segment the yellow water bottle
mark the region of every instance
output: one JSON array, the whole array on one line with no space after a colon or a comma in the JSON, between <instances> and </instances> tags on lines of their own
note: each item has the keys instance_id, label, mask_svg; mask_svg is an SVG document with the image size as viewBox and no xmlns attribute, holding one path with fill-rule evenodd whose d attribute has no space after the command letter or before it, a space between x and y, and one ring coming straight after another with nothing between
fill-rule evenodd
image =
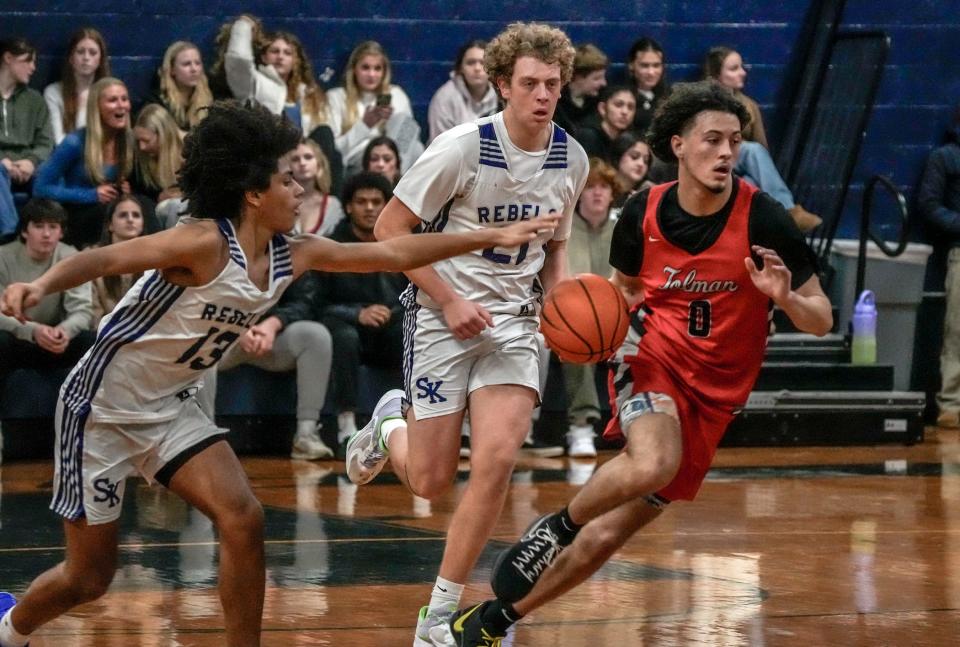
<instances>
[{"instance_id":1,"label":"yellow water bottle","mask_svg":"<svg viewBox=\"0 0 960 647\"><path fill-rule=\"evenodd\" d=\"M874 292L865 289L860 295L855 305L852 322L851 364L875 364L877 360L877 347L876 336L877 312Z\"/></svg>"}]
</instances>

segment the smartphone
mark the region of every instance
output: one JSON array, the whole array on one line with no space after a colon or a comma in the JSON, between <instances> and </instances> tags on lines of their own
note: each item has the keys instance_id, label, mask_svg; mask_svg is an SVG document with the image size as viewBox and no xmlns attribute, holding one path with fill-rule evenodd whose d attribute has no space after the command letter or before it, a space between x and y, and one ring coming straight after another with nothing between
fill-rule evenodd
<instances>
[{"instance_id":1,"label":"smartphone","mask_svg":"<svg viewBox=\"0 0 960 647\"><path fill-rule=\"evenodd\" d=\"M386 94L378 94L376 101L376 105L379 107L385 107L390 105L392 100L392 95L388 93Z\"/></svg>"}]
</instances>

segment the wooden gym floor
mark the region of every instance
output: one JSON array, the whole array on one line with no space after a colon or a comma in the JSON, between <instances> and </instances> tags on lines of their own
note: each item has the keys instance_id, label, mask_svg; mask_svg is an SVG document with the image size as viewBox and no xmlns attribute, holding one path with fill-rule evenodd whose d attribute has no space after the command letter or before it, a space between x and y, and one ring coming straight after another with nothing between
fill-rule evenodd
<instances>
[{"instance_id":1,"label":"wooden gym floor","mask_svg":"<svg viewBox=\"0 0 960 647\"><path fill-rule=\"evenodd\" d=\"M722 449L697 502L676 504L632 540L589 582L523 620L514 634L511 645L582 647L618 646L857 645L957 645L960 634L960 438L956 432L928 430L926 443L913 447ZM244 462L267 516L267 586L263 638L264 646L410 646L417 612L428 596L443 545L443 534L458 492L431 503L411 497L389 473L359 490L345 482L341 462L308 463L277 458L247 458ZM32 647L223 646L222 618L216 591L216 548L209 522L167 492L130 483L124 505L121 566L108 596L44 627L34 638ZM35 574L60 560L63 530L48 506L52 468L49 462L22 462L2 465L0 513L0 587L20 594ZM562 507L591 468L591 462L523 458L515 473L506 508L463 600L468 603L489 595L488 572L496 553L540 513Z\"/></svg>"}]
</instances>

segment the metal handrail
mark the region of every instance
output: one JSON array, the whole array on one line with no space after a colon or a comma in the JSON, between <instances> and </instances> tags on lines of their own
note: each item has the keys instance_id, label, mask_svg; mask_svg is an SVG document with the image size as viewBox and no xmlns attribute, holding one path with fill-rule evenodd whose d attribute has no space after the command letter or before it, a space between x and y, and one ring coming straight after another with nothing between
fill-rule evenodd
<instances>
[{"instance_id":1,"label":"metal handrail","mask_svg":"<svg viewBox=\"0 0 960 647\"><path fill-rule=\"evenodd\" d=\"M867 238L873 241L884 254L889 257L896 257L903 253L907 247L908 221L908 212L905 198L889 178L879 175L874 175L865 185L860 224L855 296L861 294L865 285L865 274ZM870 228L870 224L874 192L878 185L886 189L894 198L899 208L901 227L897 243L895 248L890 247L887 241L883 239Z\"/></svg>"},{"instance_id":2,"label":"metal handrail","mask_svg":"<svg viewBox=\"0 0 960 647\"><path fill-rule=\"evenodd\" d=\"M823 224L821 235L816 235L820 228L811 232L809 239L818 256L826 265L833 242L840 224L842 211L854 172L860 149L866 134L866 130L879 88L891 42L890 38L884 31L848 31L844 30L837 33L831 46L831 55L838 42L862 39L882 39L883 49L877 61L876 71L872 76L865 100L866 109L861 113L857 129L859 135L852 144L847 162L840 178L842 188L837 203L839 211L835 214L827 214L832 217Z\"/></svg>"}]
</instances>

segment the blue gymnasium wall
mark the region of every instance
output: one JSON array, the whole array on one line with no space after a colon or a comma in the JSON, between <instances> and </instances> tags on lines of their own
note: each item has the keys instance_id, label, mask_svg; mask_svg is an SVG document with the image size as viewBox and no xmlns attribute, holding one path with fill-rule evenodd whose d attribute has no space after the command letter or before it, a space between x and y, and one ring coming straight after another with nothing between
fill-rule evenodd
<instances>
[{"instance_id":1,"label":"blue gymnasium wall","mask_svg":"<svg viewBox=\"0 0 960 647\"><path fill-rule=\"evenodd\" d=\"M135 102L147 92L166 45L179 38L199 43L208 65L212 61L213 39L220 23L244 11L263 17L268 28L292 31L301 37L319 75L326 67L336 71L329 84L335 85L352 46L369 37L383 42L394 63L394 80L409 93L422 124L431 94L445 79L457 46L470 37L492 37L510 20L543 20L562 26L576 42L592 41L602 47L615 62L609 79L622 80L623 60L632 41L645 33L661 41L667 52L671 80L695 79L705 50L716 43L730 45L741 51L749 65L748 92L762 104L769 131L779 130L771 122L776 111L774 101L783 96L782 78L810 4L803 0L754 0L591 2L580 0L512 0L478 2L423 0L418 2L302 0L233 2L226 0L0 0L0 34L21 34L31 39L40 49L40 63L33 85L39 88L56 78L69 34L78 26L93 25L107 36L115 74L127 82ZM841 236L854 232L863 182L875 173L889 174L910 198L930 148L938 141L948 121L950 105L960 99L960 2L956 0L848 0L842 27L885 30L892 38L892 47L876 108L870 123L841 228Z\"/></svg>"}]
</instances>

